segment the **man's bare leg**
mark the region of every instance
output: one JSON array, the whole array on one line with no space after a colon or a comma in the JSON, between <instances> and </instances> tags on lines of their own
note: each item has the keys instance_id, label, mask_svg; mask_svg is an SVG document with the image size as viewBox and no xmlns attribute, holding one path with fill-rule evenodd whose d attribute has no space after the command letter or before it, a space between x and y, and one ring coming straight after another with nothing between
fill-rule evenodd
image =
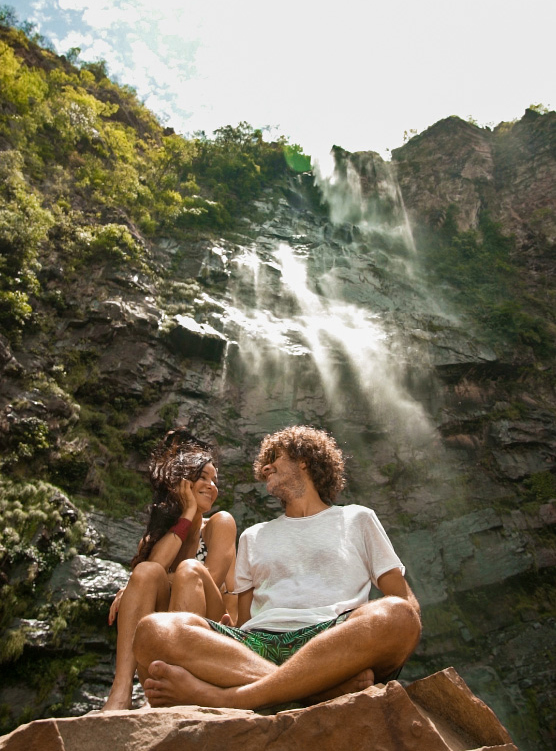
<instances>
[{"instance_id":1,"label":"man's bare leg","mask_svg":"<svg viewBox=\"0 0 556 751\"><path fill-rule=\"evenodd\" d=\"M246 681L239 663L228 665L223 678L223 664L204 664L202 659L182 659L166 637L166 650L160 643L161 635L151 634L150 648L135 650L139 662L154 658L149 670L152 676L145 684L146 695L153 706L168 704L197 704L216 707L254 708L296 700L315 695L336 687L371 667L378 680L404 663L418 643L421 627L419 617L413 607L404 599L397 597L385 597L362 606L343 623L316 636L281 666L268 671L264 676ZM143 623L148 631L157 623L145 619L138 628L139 636ZM195 642L195 652L204 639L196 639L192 632L190 636Z\"/></svg>"},{"instance_id":2,"label":"man's bare leg","mask_svg":"<svg viewBox=\"0 0 556 751\"><path fill-rule=\"evenodd\" d=\"M200 674L205 679L216 686L235 686L254 681L273 672L277 666L261 657L236 640L213 631L204 618L188 613L159 613L148 616L141 621L137 628L134 641L134 651L139 667L140 676L160 677L165 666L188 673ZM147 697L152 706L161 706L160 692L148 693L151 679L145 679L144 684ZM181 696L177 694L169 698L165 705L184 703ZM198 703L193 695L188 703ZM171 690L165 685L165 693Z\"/></svg>"}]
</instances>

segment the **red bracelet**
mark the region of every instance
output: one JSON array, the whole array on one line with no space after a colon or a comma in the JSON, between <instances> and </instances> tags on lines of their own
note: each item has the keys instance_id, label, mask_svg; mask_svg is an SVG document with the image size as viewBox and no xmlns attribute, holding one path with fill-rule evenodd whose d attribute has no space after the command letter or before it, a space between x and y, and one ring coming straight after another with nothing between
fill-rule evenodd
<instances>
[{"instance_id":1,"label":"red bracelet","mask_svg":"<svg viewBox=\"0 0 556 751\"><path fill-rule=\"evenodd\" d=\"M169 531L173 533L179 537L183 542L187 537L189 530L192 526L192 522L188 519L180 517L178 521Z\"/></svg>"}]
</instances>

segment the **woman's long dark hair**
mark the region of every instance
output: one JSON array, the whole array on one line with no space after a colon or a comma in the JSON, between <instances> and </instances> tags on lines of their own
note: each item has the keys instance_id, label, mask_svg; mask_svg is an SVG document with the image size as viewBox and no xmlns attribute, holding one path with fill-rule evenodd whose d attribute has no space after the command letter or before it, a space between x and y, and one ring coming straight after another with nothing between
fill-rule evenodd
<instances>
[{"instance_id":1,"label":"woman's long dark hair","mask_svg":"<svg viewBox=\"0 0 556 751\"><path fill-rule=\"evenodd\" d=\"M150 508L150 518L139 550L131 562L132 569L140 562L147 560L154 546L178 520L182 512L177 491L177 487L183 478L194 482L198 480L206 463L214 463L213 448L207 443L195 437L184 426L168 432L152 453L149 464L149 474L153 492L153 501Z\"/></svg>"}]
</instances>

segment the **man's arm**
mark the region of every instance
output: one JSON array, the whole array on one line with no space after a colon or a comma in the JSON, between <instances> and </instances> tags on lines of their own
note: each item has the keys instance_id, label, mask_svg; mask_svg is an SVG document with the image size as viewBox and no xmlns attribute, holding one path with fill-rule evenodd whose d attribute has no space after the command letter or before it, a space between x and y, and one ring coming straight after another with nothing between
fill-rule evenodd
<instances>
[{"instance_id":1,"label":"man's arm","mask_svg":"<svg viewBox=\"0 0 556 751\"><path fill-rule=\"evenodd\" d=\"M418 602L410 587L399 568L394 568L380 576L377 583L380 590L385 596L392 595L400 597L408 601L420 616L420 607Z\"/></svg>"},{"instance_id":2,"label":"man's arm","mask_svg":"<svg viewBox=\"0 0 556 751\"><path fill-rule=\"evenodd\" d=\"M238 616L237 627L241 626L251 618L251 604L252 604L254 588L249 589L249 590L242 592L238 595Z\"/></svg>"}]
</instances>

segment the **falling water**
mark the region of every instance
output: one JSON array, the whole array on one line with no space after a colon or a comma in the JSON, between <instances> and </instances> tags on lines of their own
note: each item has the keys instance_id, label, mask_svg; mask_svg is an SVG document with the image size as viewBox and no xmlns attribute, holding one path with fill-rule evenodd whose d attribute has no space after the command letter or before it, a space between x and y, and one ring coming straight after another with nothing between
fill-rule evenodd
<instances>
[{"instance_id":1,"label":"falling water","mask_svg":"<svg viewBox=\"0 0 556 751\"><path fill-rule=\"evenodd\" d=\"M350 158L339 160L333 158L325 164L317 161L314 167L315 179L328 206L332 223L338 225L348 222L357 226L363 235L370 236L376 232L393 237L400 237L405 247L415 254L416 249L412 231L402 194L391 163L383 161L379 156L371 152L363 155L356 155L358 163L357 168ZM369 189L365 190L361 172L364 172L365 182L372 182L373 195L369 197Z\"/></svg>"},{"instance_id":2,"label":"falling water","mask_svg":"<svg viewBox=\"0 0 556 751\"><path fill-rule=\"evenodd\" d=\"M403 373L393 355L390 344L391 338L381 323L380 316L355 305L339 300L329 300L312 292L309 288L306 265L287 244L280 244L276 255L282 266L282 285L292 293L299 304L300 312L297 318L305 341L320 375L329 403L341 409L348 401L348 396L362 400L375 420L400 437L404 432L413 439L421 438L429 432L427 420L422 406L412 398L402 384Z\"/></svg>"},{"instance_id":3,"label":"falling water","mask_svg":"<svg viewBox=\"0 0 556 751\"><path fill-rule=\"evenodd\" d=\"M238 346L229 348L229 359L235 358L246 396L245 420L256 422L258 414L274 415L277 423L300 421L311 422L345 420L373 426L373 430L387 434L397 444L423 445L430 438L431 428L422 404L410 394L406 384L408 363L416 356L403 343L392 317L392 302L381 288L377 258L385 258L400 279L401 293L407 295L407 257L416 251L397 184L386 170L381 188L387 202L387 219L381 222L379 202L368 206L354 167L349 164L343 180L318 178L329 205L332 224L320 228L321 242L304 242L293 234L290 241L255 243L235 254L231 304L223 310L221 323L227 335ZM339 231L356 232L357 239L349 238L341 245L329 237Z\"/></svg>"}]
</instances>

